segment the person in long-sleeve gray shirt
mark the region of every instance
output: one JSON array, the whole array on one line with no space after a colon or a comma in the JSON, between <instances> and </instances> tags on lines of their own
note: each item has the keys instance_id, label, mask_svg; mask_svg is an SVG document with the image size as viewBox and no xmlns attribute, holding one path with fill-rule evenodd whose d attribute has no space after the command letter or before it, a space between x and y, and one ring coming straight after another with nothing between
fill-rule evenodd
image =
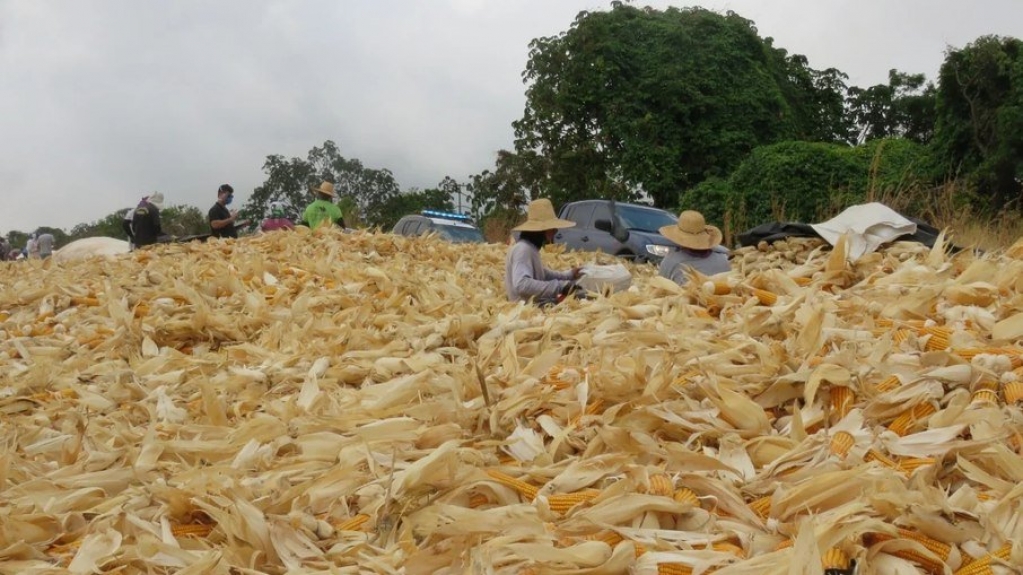
<instances>
[{"instance_id":1,"label":"person in long-sleeve gray shirt","mask_svg":"<svg viewBox=\"0 0 1023 575\"><path fill-rule=\"evenodd\" d=\"M663 259L659 267L659 275L669 279L680 285L688 281L687 271L690 267L705 275L713 275L731 270L727 252L719 246L711 250L691 250L684 248L669 254Z\"/></svg>"},{"instance_id":2,"label":"person in long-sleeve gray shirt","mask_svg":"<svg viewBox=\"0 0 1023 575\"><path fill-rule=\"evenodd\" d=\"M659 268L659 274L681 285L688 281L687 270L692 268L707 276L729 271L728 250L720 245L722 233L716 226L706 224L703 215L696 211L688 210L681 213L676 225L664 226L659 230L662 235L680 246L679 250L670 254L663 259Z\"/></svg>"},{"instance_id":3,"label":"person in long-sleeve gray shirt","mask_svg":"<svg viewBox=\"0 0 1023 575\"><path fill-rule=\"evenodd\" d=\"M505 282L509 301L533 300L537 303L555 303L559 295L571 286L575 274L574 270L558 272L544 267L541 261L539 248L527 239L520 239L511 247L506 260L506 269Z\"/></svg>"},{"instance_id":4,"label":"person in long-sleeve gray shirt","mask_svg":"<svg viewBox=\"0 0 1023 575\"><path fill-rule=\"evenodd\" d=\"M531 202L528 209L526 222L512 229L520 233L520 237L509 250L506 260L505 286L509 301L532 301L539 304L547 304L556 303L559 296L569 291L573 284L573 280L579 278L579 268L560 272L543 267L540 256L540 248L553 237L555 230L574 226L574 222L557 218L550 201L546 199L539 199Z\"/></svg>"}]
</instances>

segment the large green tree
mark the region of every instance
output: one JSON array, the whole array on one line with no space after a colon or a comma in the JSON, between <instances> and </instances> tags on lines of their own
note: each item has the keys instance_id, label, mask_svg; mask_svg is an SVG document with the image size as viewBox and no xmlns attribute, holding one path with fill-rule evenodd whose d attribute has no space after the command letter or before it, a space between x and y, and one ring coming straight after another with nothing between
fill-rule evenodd
<instances>
[{"instance_id":1,"label":"large green tree","mask_svg":"<svg viewBox=\"0 0 1023 575\"><path fill-rule=\"evenodd\" d=\"M966 176L991 210L998 210L1008 205L1020 206L1023 177L1023 40L985 35L962 49L949 51L939 73L935 146L938 157L950 177Z\"/></svg>"},{"instance_id":2,"label":"large green tree","mask_svg":"<svg viewBox=\"0 0 1023 575\"><path fill-rule=\"evenodd\" d=\"M280 155L268 156L263 168L267 176L266 181L255 189L242 211L244 217L260 222L269 212L269 204L273 201L283 202L290 213L298 217L313 199L310 188L317 186L321 181L329 181L335 184L338 195L337 203L342 207L348 224L355 223L351 211L356 211L359 219L369 226L385 226L390 217L387 206L401 191L390 170L367 168L359 159L342 157L339 147L332 141L328 140L321 146L312 148L305 159L295 157L288 159Z\"/></svg>"},{"instance_id":3,"label":"large green tree","mask_svg":"<svg viewBox=\"0 0 1023 575\"><path fill-rule=\"evenodd\" d=\"M936 119L936 90L933 84L926 81L924 74L908 74L891 69L887 84L878 84L867 88L851 87L848 91L848 116L854 127L854 144L876 139L902 137L918 143L928 143L933 136Z\"/></svg>"},{"instance_id":4,"label":"large green tree","mask_svg":"<svg viewBox=\"0 0 1023 575\"><path fill-rule=\"evenodd\" d=\"M537 181L530 183L558 202L594 196L633 199L647 193L658 206L675 206L679 190L686 189L713 175L726 176L756 146L796 137L835 141L847 135L840 112L845 77L837 71L812 71L802 57L788 55L760 37L752 22L730 12L724 15L698 8L641 9L616 2L609 11L582 12L565 33L533 40L525 73L527 104L522 118L515 123L517 153L532 162Z\"/></svg>"}]
</instances>

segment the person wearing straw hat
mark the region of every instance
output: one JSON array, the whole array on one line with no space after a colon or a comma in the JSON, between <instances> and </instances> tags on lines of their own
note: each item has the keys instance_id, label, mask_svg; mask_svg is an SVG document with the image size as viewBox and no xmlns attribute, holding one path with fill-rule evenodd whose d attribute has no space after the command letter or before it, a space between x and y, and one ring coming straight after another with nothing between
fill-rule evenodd
<instances>
[{"instance_id":1,"label":"person wearing straw hat","mask_svg":"<svg viewBox=\"0 0 1023 575\"><path fill-rule=\"evenodd\" d=\"M161 192L155 192L147 197L137 206L132 215L133 244L137 247L141 247L157 243L167 237L163 232L161 225L160 214L165 199Z\"/></svg>"},{"instance_id":2,"label":"person wearing straw hat","mask_svg":"<svg viewBox=\"0 0 1023 575\"><path fill-rule=\"evenodd\" d=\"M311 189L315 196L315 200L305 209L300 223L314 230L325 223L332 223L344 228L345 224L341 210L333 201L336 197L335 186L332 182L323 181L319 186Z\"/></svg>"},{"instance_id":3,"label":"person wearing straw hat","mask_svg":"<svg viewBox=\"0 0 1023 575\"><path fill-rule=\"evenodd\" d=\"M726 250L720 246L723 233L715 226L706 224L704 217L700 212L688 210L681 213L676 224L662 227L658 231L664 236L681 247L678 251L668 254L662 261L659 268L659 274L681 285L688 281L687 270L691 268L705 275L712 275L731 270Z\"/></svg>"},{"instance_id":4,"label":"person wearing straw hat","mask_svg":"<svg viewBox=\"0 0 1023 575\"><path fill-rule=\"evenodd\" d=\"M565 271L554 271L546 268L541 264L540 249L547 243L552 242L555 230L575 226L574 222L557 218L550 200L546 199L538 199L531 202L528 207L526 221L511 230L519 233L519 238L509 250L506 260L506 269L505 282L509 301L531 301L543 305L555 304L576 287L574 281L580 277L580 267Z\"/></svg>"}]
</instances>

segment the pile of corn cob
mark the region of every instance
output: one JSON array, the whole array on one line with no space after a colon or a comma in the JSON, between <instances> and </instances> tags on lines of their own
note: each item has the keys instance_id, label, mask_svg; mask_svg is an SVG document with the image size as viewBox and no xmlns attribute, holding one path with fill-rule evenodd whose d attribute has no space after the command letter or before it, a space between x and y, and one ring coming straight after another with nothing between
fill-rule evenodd
<instances>
[{"instance_id":1,"label":"pile of corn cob","mask_svg":"<svg viewBox=\"0 0 1023 575\"><path fill-rule=\"evenodd\" d=\"M736 251L733 272L676 285L637 265L631 290L543 310L504 300L503 246L452 246L437 239L305 231L170 247L84 262L0 264L0 509L0 573L464 573L699 573L734 574L847 572L855 565L859 573L1010 573L1023 562L1021 502L1023 431L1023 249L979 256L900 243L850 263L841 244L833 249L805 240ZM550 251L543 255L548 266L561 269L590 262L593 255Z\"/></svg>"}]
</instances>

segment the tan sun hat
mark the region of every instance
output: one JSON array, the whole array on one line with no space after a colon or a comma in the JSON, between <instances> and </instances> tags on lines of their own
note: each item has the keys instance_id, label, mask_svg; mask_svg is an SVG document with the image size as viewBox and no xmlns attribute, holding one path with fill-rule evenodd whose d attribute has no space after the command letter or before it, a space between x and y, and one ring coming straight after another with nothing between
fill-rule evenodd
<instances>
[{"instance_id":1,"label":"tan sun hat","mask_svg":"<svg viewBox=\"0 0 1023 575\"><path fill-rule=\"evenodd\" d=\"M512 231L544 231L552 229L561 229L575 226L574 222L557 218L554 211L553 206L549 199L544 198L531 201L527 210L527 220L518 226L513 228Z\"/></svg>"},{"instance_id":2,"label":"tan sun hat","mask_svg":"<svg viewBox=\"0 0 1023 575\"><path fill-rule=\"evenodd\" d=\"M722 232L715 226L706 224L704 217L699 211L687 210L680 214L677 224L661 227L658 232L673 242L685 248L697 250L707 250L719 245L722 239Z\"/></svg>"},{"instance_id":3,"label":"tan sun hat","mask_svg":"<svg viewBox=\"0 0 1023 575\"><path fill-rule=\"evenodd\" d=\"M320 194L328 196L332 198L336 197L334 184L330 182L325 181L320 184L319 188L310 188L315 193Z\"/></svg>"},{"instance_id":4,"label":"tan sun hat","mask_svg":"<svg viewBox=\"0 0 1023 575\"><path fill-rule=\"evenodd\" d=\"M160 192L156 192L147 197L146 201L154 206L159 209L163 209L164 199L164 195Z\"/></svg>"}]
</instances>

